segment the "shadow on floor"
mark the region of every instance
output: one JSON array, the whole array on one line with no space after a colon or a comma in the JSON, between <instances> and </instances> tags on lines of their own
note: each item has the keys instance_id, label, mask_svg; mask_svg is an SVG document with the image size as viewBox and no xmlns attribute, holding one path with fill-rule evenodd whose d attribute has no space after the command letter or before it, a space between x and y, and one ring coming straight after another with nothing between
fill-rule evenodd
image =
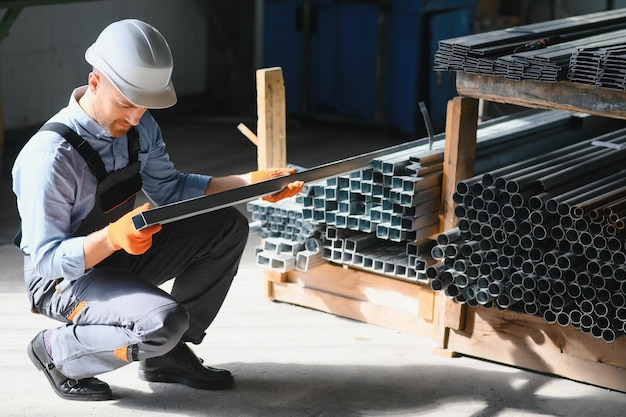
<instances>
[{"instance_id":1,"label":"shadow on floor","mask_svg":"<svg viewBox=\"0 0 626 417\"><path fill-rule=\"evenodd\" d=\"M116 407L146 411L163 412L171 409L183 415L240 416L340 416L345 417L368 416L404 416L433 415L440 408L446 417L455 415L476 417L502 415L512 415L501 412L514 410L519 415L550 415L567 416L612 415L610 410L620 409L624 404L621 400L615 403L585 395L549 399L541 393L543 387L553 379L543 375L507 369L503 372L433 366L386 367L382 365L362 366L338 366L264 363L233 363L225 365L238 374L236 389L223 392L203 392L183 387L150 383L151 394L116 386L112 387L119 397Z\"/></svg>"}]
</instances>

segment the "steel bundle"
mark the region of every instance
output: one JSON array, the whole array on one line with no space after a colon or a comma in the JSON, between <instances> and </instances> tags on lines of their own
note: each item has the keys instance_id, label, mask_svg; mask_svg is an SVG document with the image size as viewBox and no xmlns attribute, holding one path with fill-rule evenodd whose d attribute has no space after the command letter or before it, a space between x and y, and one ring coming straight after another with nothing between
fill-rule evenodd
<instances>
[{"instance_id":1,"label":"steel bundle","mask_svg":"<svg viewBox=\"0 0 626 417\"><path fill-rule=\"evenodd\" d=\"M626 130L621 129L529 160L460 182L454 195L459 220L457 229L439 235L431 255L442 262L427 268L426 275L433 290L442 291L449 297L460 303L520 311L542 317L548 322L565 326L570 325L610 342L626 332L626 172L622 167L626 152Z\"/></svg>"},{"instance_id":2,"label":"steel bundle","mask_svg":"<svg viewBox=\"0 0 626 417\"><path fill-rule=\"evenodd\" d=\"M300 229L295 236L302 245L313 231L324 229L322 258L329 261L350 264L379 272L413 280L417 279L417 268L407 263L407 242L426 240L438 231L443 153L439 150L432 151L424 148L399 152L372 160L370 167L307 185L301 194L287 202L271 205L264 202L250 202L247 209L253 213L252 220L261 221L260 235L265 238L292 239L299 223ZM301 264L306 269L310 263L287 260L285 256L296 255L265 248L257 253L257 264L284 272ZM355 232L378 244L375 252L361 252L364 241L344 248L344 238L338 238L346 232L351 235ZM391 256L389 251L396 252L400 247L402 256ZM290 206L290 211L282 208L283 204ZM340 233L332 233L337 229L345 231ZM418 264L421 272L425 265ZM384 267L377 266L384 261Z\"/></svg>"},{"instance_id":3,"label":"steel bundle","mask_svg":"<svg viewBox=\"0 0 626 417\"><path fill-rule=\"evenodd\" d=\"M284 272L294 268L305 272L322 261L348 265L403 279L416 280L425 279L424 266L432 263L430 252L416 249L432 242L431 238L438 232L438 213L443 152L443 143L438 140L430 151L426 144L411 151L403 151L373 160L367 168L306 185L302 193L296 197L271 204L261 200L249 202L247 207L258 226L256 230L265 241L263 246L257 250L257 265ZM495 167L520 163L571 143L596 138L599 132L611 131L619 121L608 122L602 118L573 115L567 112L529 110L516 115L503 117L480 125L477 134L477 172L494 172ZM352 242L358 238L388 249L394 248L397 256L388 258L381 264L376 257L382 253L366 247L362 253L363 243Z\"/></svg>"},{"instance_id":4,"label":"steel bundle","mask_svg":"<svg viewBox=\"0 0 626 417\"><path fill-rule=\"evenodd\" d=\"M493 75L502 75L508 79L517 80L527 79L554 82L568 78L582 82L589 82L589 78L596 81L600 74L594 74L587 62L587 55L582 50L596 50L608 47L613 48L624 47L624 29L626 29L626 9L620 9L555 20L455 38L440 41L434 59L434 71L460 71ZM608 70L602 80L608 84L621 82L619 76L624 67L620 56L612 60L609 66L601 65ZM614 81L616 72L618 80Z\"/></svg>"},{"instance_id":5,"label":"steel bundle","mask_svg":"<svg viewBox=\"0 0 626 417\"><path fill-rule=\"evenodd\" d=\"M569 66L568 79L578 84L589 85L614 89L622 91L626 90L626 45L622 39L618 39L613 42L594 47L587 46L580 48L571 56Z\"/></svg>"}]
</instances>

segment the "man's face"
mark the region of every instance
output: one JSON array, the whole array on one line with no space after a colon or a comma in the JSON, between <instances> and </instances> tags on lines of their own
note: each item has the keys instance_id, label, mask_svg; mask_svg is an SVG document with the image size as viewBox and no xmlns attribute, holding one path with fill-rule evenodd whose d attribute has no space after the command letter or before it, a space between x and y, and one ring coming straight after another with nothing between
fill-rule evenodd
<instances>
[{"instance_id":1,"label":"man's face","mask_svg":"<svg viewBox=\"0 0 626 417\"><path fill-rule=\"evenodd\" d=\"M119 137L125 135L132 126L136 126L145 112L147 108L137 106L126 99L111 83L104 75L96 73L90 73L90 87L94 93L93 108L95 119L105 130L108 134L114 137Z\"/></svg>"}]
</instances>

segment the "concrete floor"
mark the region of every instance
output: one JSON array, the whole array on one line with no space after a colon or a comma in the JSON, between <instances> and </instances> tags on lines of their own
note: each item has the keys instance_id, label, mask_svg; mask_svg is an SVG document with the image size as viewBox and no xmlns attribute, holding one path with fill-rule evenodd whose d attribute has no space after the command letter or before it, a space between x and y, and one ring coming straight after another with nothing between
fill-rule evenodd
<instances>
[{"instance_id":1,"label":"concrete floor","mask_svg":"<svg viewBox=\"0 0 626 417\"><path fill-rule=\"evenodd\" d=\"M432 340L334 316L294 305L271 302L264 298L261 271L255 264L253 250L260 240L252 233L237 277L222 310L203 343L194 349L209 364L230 368L236 376L237 384L233 390L222 392L201 391L174 385L142 382L136 377L137 365L133 364L101 377L111 385L116 397L113 401L94 403L64 401L54 395L43 375L37 372L24 353L27 343L40 329L55 326L55 321L29 313L22 281L21 258L10 242L19 225L6 162L12 160L5 149L5 166L0 181L0 333L3 341L0 345L0 416L149 416L170 415L193 416L343 416L621 416L626 415L626 394L559 378L470 358L448 358L434 355ZM163 121L163 128L172 158L181 170L221 174L244 172L255 167L255 149L235 128L239 121L190 117ZM392 134L369 128L288 124L288 162L303 166L312 166L397 143Z\"/></svg>"}]
</instances>

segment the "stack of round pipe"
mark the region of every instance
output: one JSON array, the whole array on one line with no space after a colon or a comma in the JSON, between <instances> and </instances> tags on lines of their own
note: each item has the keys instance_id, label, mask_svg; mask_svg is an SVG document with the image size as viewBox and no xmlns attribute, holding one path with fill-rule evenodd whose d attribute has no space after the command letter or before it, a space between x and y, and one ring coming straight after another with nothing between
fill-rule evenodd
<instances>
[{"instance_id":1,"label":"stack of round pipe","mask_svg":"<svg viewBox=\"0 0 626 417\"><path fill-rule=\"evenodd\" d=\"M441 291L458 302L474 306L514 310L541 317L550 323L574 327L609 342L626 332L626 171L622 169L626 156L626 131L620 130L592 142L583 142L461 182L457 186L454 198L456 204L455 213L459 220L457 228L439 235L430 255L441 262L427 268L426 275L434 291Z\"/></svg>"}]
</instances>

